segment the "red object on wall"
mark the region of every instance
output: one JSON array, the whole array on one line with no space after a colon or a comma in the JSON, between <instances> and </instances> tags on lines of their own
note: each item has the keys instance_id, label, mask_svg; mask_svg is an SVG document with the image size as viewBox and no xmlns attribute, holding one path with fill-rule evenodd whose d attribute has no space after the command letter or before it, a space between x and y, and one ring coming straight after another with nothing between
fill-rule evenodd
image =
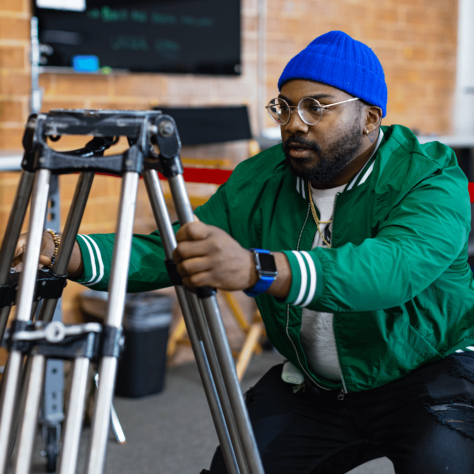
<instances>
[{"instance_id":1,"label":"red object on wall","mask_svg":"<svg viewBox=\"0 0 474 474\"><path fill-rule=\"evenodd\" d=\"M468 186L470 198L470 202L473 203L474 203L474 183L469 183Z\"/></svg>"}]
</instances>

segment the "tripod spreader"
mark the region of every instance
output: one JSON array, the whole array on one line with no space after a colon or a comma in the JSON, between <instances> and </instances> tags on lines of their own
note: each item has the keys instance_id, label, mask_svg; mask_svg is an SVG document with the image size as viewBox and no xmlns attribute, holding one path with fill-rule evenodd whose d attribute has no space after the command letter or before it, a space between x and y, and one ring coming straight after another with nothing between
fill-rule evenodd
<instances>
[{"instance_id":1,"label":"tripod spreader","mask_svg":"<svg viewBox=\"0 0 474 474\"><path fill-rule=\"evenodd\" d=\"M59 299L62 295L63 290L66 285L67 275L59 276L50 271L40 270L37 272L34 295L33 299L36 301L43 299ZM0 285L0 308L14 305L16 301L17 290L21 273L17 272L8 274L8 282L4 285Z\"/></svg>"},{"instance_id":2,"label":"tripod spreader","mask_svg":"<svg viewBox=\"0 0 474 474\"><path fill-rule=\"evenodd\" d=\"M124 336L121 328L116 328L95 323L89 323L73 325L65 325L58 321L46 324L41 321L29 322L14 320L12 324L7 343L8 351L17 350L26 355L33 355L40 354L53 359L73 360L79 357L84 357L96 362L104 355L109 356L119 357L124 345Z\"/></svg>"}]
</instances>

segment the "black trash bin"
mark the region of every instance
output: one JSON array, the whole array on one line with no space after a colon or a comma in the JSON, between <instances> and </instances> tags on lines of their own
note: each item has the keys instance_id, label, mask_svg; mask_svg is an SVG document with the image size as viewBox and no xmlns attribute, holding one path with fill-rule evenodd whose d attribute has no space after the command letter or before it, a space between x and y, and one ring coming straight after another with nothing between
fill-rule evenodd
<instances>
[{"instance_id":1,"label":"black trash bin","mask_svg":"<svg viewBox=\"0 0 474 474\"><path fill-rule=\"evenodd\" d=\"M123 322L125 341L125 346L118 363L115 393L120 396L129 397L140 397L158 393L163 391L166 368L166 352L170 325L172 318L172 309L175 299L171 297L150 292L138 294L127 294ZM105 310L106 293L90 290L82 294L82 307L85 312L97 318L97 310L101 308L102 320Z\"/></svg>"}]
</instances>

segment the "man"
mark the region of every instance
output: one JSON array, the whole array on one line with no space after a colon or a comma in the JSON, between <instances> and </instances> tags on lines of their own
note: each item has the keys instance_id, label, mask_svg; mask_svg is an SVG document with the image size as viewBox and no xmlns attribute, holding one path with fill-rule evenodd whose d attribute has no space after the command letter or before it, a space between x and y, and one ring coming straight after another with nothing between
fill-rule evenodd
<instances>
[{"instance_id":1,"label":"man","mask_svg":"<svg viewBox=\"0 0 474 474\"><path fill-rule=\"evenodd\" d=\"M267 106L271 116L281 127L282 143L240 164L209 202L195 211L199 220L177 230L178 246L174 255L185 284L192 287L207 285L226 290L244 290L256 298L270 341L291 364L273 367L246 395L246 401L266 473L343 473L373 458L388 456L398 473L474 473L474 358L465 348L474 345L474 283L467 259L470 212L467 182L451 149L435 142L421 146L412 132L401 126L380 127L386 110L387 92L382 66L371 49L341 32L331 32L317 38L288 63L279 81L280 95ZM80 236L68 270L73 279L99 290L107 290L114 235ZM159 235L134 236L129 274L129 291L145 291L169 285ZM211 464L211 473L227 472L219 448ZM49 237L42 263L49 263L51 241ZM285 383L291 370L300 384ZM256 269L256 257L266 272Z\"/></svg>"}]
</instances>

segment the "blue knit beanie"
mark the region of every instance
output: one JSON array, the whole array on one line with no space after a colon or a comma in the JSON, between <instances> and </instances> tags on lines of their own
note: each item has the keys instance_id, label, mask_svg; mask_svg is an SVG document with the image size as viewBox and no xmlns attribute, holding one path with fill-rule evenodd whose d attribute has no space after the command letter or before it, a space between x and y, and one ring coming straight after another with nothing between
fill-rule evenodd
<instances>
[{"instance_id":1,"label":"blue knit beanie","mask_svg":"<svg viewBox=\"0 0 474 474\"><path fill-rule=\"evenodd\" d=\"M279 79L278 86L279 90L287 82L293 79L305 79L320 82L335 87L382 109L384 118L386 114L387 90L383 69L381 64L374 52L366 45L353 39L345 33L340 31L331 31L315 39L302 51L290 60Z\"/></svg>"}]
</instances>

